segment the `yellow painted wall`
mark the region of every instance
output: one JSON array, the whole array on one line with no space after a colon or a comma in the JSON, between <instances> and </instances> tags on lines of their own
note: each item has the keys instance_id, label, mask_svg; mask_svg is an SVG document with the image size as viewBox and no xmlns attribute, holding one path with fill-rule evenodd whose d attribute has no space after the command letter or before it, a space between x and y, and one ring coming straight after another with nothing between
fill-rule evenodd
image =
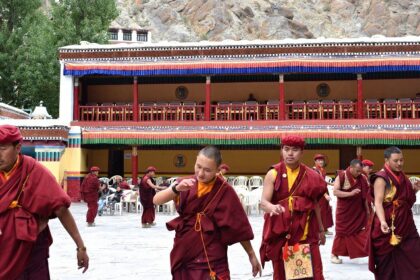
<instances>
[{"instance_id":1,"label":"yellow painted wall","mask_svg":"<svg viewBox=\"0 0 420 280\"><path fill-rule=\"evenodd\" d=\"M54 176L59 184L60 182L61 184L62 176L62 175L60 171L60 162L46 161L39 161L42 165L46 167Z\"/></svg>"},{"instance_id":2,"label":"yellow painted wall","mask_svg":"<svg viewBox=\"0 0 420 280\"><path fill-rule=\"evenodd\" d=\"M404 169L405 173L410 174L420 174L420 164L419 166L420 150L418 149L403 149L404 163ZM380 150L362 149L363 158L371 160L375 163L374 170L380 170L384 163L384 158L383 149Z\"/></svg>"},{"instance_id":3,"label":"yellow painted wall","mask_svg":"<svg viewBox=\"0 0 420 280\"><path fill-rule=\"evenodd\" d=\"M257 100L261 102L271 99L278 99L278 82L250 82L248 83L214 83L211 85L212 101L245 101L248 97L249 93L253 93ZM319 83L326 82L330 86L331 92L325 99L357 99L357 80L353 81L313 81L303 82L301 81L285 83L285 96L286 100L301 100L320 99L316 93L316 88ZM415 98L415 94L420 91L420 79L391 79L387 80L364 80L363 84L364 98ZM197 102L203 102L205 99L205 84L171 84L153 85L151 84L139 85L139 102L152 101L173 101L177 100L175 96L175 88L181 85L187 87L189 91L189 95L187 100L193 100ZM132 85L95 85L88 87L88 102L121 102L132 103Z\"/></svg>"},{"instance_id":4,"label":"yellow painted wall","mask_svg":"<svg viewBox=\"0 0 420 280\"><path fill-rule=\"evenodd\" d=\"M100 177L103 173L105 177L106 176L107 176L108 168L108 150L106 149L100 149L96 150L88 150L86 158L87 166L86 164L85 171L87 172L91 166L98 166L100 169Z\"/></svg>"},{"instance_id":5,"label":"yellow painted wall","mask_svg":"<svg viewBox=\"0 0 420 280\"><path fill-rule=\"evenodd\" d=\"M142 174L147 167L151 165L155 166L160 174L191 174L194 169L194 165L198 150L138 150L139 174ZM280 161L280 150L249 150L245 151L231 150L222 150L223 162L228 164L231 168L230 174L243 174L247 175L260 174L265 174L269 167ZM327 155L329 159L329 163L326 171L333 175L339 166L339 150L305 150L304 155L303 162L309 166L313 166L313 154L320 153ZM132 150L125 150L124 168L125 172L125 176L131 176L131 169L132 165L129 156ZM174 160L177 154L184 155L186 162L186 166L179 168L174 165Z\"/></svg>"}]
</instances>

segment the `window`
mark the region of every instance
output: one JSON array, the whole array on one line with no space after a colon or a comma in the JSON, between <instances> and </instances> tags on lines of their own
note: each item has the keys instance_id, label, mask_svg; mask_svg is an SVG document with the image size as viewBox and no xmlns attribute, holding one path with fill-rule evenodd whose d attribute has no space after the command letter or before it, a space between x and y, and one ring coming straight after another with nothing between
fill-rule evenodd
<instances>
[{"instance_id":1,"label":"window","mask_svg":"<svg viewBox=\"0 0 420 280\"><path fill-rule=\"evenodd\" d=\"M139 31L137 33L137 41L143 42L147 42L147 32L143 32Z\"/></svg>"},{"instance_id":2,"label":"window","mask_svg":"<svg viewBox=\"0 0 420 280\"><path fill-rule=\"evenodd\" d=\"M123 40L126 41L131 41L132 39L132 35L131 31L123 31Z\"/></svg>"},{"instance_id":3,"label":"window","mask_svg":"<svg viewBox=\"0 0 420 280\"><path fill-rule=\"evenodd\" d=\"M108 32L109 40L118 40L118 31L116 30L109 30Z\"/></svg>"}]
</instances>

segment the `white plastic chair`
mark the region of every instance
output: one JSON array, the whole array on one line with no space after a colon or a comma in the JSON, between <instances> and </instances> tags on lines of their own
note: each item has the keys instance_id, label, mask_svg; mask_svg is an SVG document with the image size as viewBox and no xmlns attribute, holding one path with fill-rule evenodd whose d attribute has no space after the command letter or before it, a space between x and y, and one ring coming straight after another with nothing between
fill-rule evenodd
<instances>
[{"instance_id":1,"label":"white plastic chair","mask_svg":"<svg viewBox=\"0 0 420 280\"><path fill-rule=\"evenodd\" d=\"M160 212L164 214L171 214L175 213L175 206L174 201L171 200L157 207L158 212ZM162 210L159 210L160 209Z\"/></svg>"},{"instance_id":2,"label":"white plastic chair","mask_svg":"<svg viewBox=\"0 0 420 280\"><path fill-rule=\"evenodd\" d=\"M123 177L119 175L115 175L110 178L109 179L108 184L112 185L113 184L115 183L117 178L120 178L122 181Z\"/></svg>"},{"instance_id":3,"label":"white plastic chair","mask_svg":"<svg viewBox=\"0 0 420 280\"><path fill-rule=\"evenodd\" d=\"M248 215L252 214L253 209L254 210L260 214L260 206L263 188L262 186L248 192L245 198L245 210Z\"/></svg>"},{"instance_id":4,"label":"white plastic chair","mask_svg":"<svg viewBox=\"0 0 420 280\"><path fill-rule=\"evenodd\" d=\"M99 181L108 185L109 185L109 181L110 179L106 177L103 177L99 178Z\"/></svg>"},{"instance_id":5,"label":"white plastic chair","mask_svg":"<svg viewBox=\"0 0 420 280\"><path fill-rule=\"evenodd\" d=\"M250 190L254 190L255 189L263 186L263 178L260 176L252 176L248 181L248 185Z\"/></svg>"},{"instance_id":6,"label":"white plastic chair","mask_svg":"<svg viewBox=\"0 0 420 280\"><path fill-rule=\"evenodd\" d=\"M325 182L329 184L333 184L334 182L335 181L331 178L333 177L327 176L325 176Z\"/></svg>"},{"instance_id":7,"label":"white plastic chair","mask_svg":"<svg viewBox=\"0 0 420 280\"><path fill-rule=\"evenodd\" d=\"M232 186L233 186L233 182L235 178L235 176L228 176L227 179L228 184Z\"/></svg>"},{"instance_id":8,"label":"white plastic chair","mask_svg":"<svg viewBox=\"0 0 420 280\"><path fill-rule=\"evenodd\" d=\"M248 178L245 176L237 176L233 181L232 186L235 188L241 186L243 186L247 188L247 186Z\"/></svg>"},{"instance_id":9,"label":"white plastic chair","mask_svg":"<svg viewBox=\"0 0 420 280\"><path fill-rule=\"evenodd\" d=\"M412 208L413 213L416 215L420 214L420 191L417 191L416 196L416 201ZM420 178L415 176L410 176L409 179L412 184L415 184L418 180L419 182Z\"/></svg>"},{"instance_id":10,"label":"white plastic chair","mask_svg":"<svg viewBox=\"0 0 420 280\"><path fill-rule=\"evenodd\" d=\"M138 198L137 200L138 194L136 191L128 190L124 190L123 192L123 196L121 200L121 201L123 208L127 209L127 212L129 212L131 204L135 206L136 213L137 211L137 204Z\"/></svg>"},{"instance_id":11,"label":"white plastic chair","mask_svg":"<svg viewBox=\"0 0 420 280\"><path fill-rule=\"evenodd\" d=\"M169 178L166 180L169 185L171 185L179 178L177 177L172 177L170 178Z\"/></svg>"}]
</instances>

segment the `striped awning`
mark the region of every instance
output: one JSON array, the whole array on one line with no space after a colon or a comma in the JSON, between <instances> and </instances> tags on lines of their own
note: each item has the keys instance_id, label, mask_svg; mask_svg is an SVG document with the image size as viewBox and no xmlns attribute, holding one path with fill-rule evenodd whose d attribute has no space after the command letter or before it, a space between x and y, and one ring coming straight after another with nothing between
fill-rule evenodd
<instances>
[{"instance_id":1,"label":"striped awning","mask_svg":"<svg viewBox=\"0 0 420 280\"><path fill-rule=\"evenodd\" d=\"M352 127L320 129L307 127L290 129L267 127L260 129L229 128L229 127L220 128L216 130L197 127L181 129L171 128L156 128L152 130L142 130L118 128L103 130L96 128L84 128L82 131L82 144L101 144L134 145L206 145L210 144L219 145L279 145L282 137L289 135L300 135L306 139L307 144L326 144L349 145L405 145L412 146L420 144L420 132L417 128L410 128L402 127L395 129L391 128L371 129L360 129L360 127Z\"/></svg>"},{"instance_id":2,"label":"striped awning","mask_svg":"<svg viewBox=\"0 0 420 280\"><path fill-rule=\"evenodd\" d=\"M64 65L64 75L80 76L96 74L101 75L142 76L183 75L224 75L282 73L358 73L416 71L420 71L420 56L395 56L391 57L377 56L358 58L357 56L349 57L330 57L308 58L278 57L264 58L220 59L213 59L176 60L137 61L80 61L66 62Z\"/></svg>"}]
</instances>

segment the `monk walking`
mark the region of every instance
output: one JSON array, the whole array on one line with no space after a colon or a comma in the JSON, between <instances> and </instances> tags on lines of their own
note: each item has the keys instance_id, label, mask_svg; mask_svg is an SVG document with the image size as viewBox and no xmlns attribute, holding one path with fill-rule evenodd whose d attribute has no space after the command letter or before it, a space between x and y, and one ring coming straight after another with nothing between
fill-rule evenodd
<instances>
[{"instance_id":1,"label":"monk walking","mask_svg":"<svg viewBox=\"0 0 420 280\"><path fill-rule=\"evenodd\" d=\"M260 250L262 263L271 260L274 268L273 280L286 280L285 264L284 260L288 259L290 252L294 252L301 245L309 244L309 249L304 254L312 254L311 263L313 270L313 279L324 279L319 244L325 244L325 232L322 224L318 202L327 190L326 182L316 171L301 163L305 143L304 139L298 136L287 136L282 139L281 150L283 160L270 168L265 177L261 204L261 208L265 211L264 219L263 238Z\"/></svg>"},{"instance_id":2,"label":"monk walking","mask_svg":"<svg viewBox=\"0 0 420 280\"><path fill-rule=\"evenodd\" d=\"M337 178L334 183L334 195L337 196L336 223L335 234L332 250L331 262L335 264L341 264L342 260L337 256L348 256L352 259L367 256L366 246L368 235L366 227L370 213L368 203L366 199L369 187L368 182L362 173L362 161L355 159L350 162L350 166L345 170L339 171Z\"/></svg>"},{"instance_id":3,"label":"monk walking","mask_svg":"<svg viewBox=\"0 0 420 280\"><path fill-rule=\"evenodd\" d=\"M50 279L48 261L49 247L52 243L52 239L48 224L49 219L57 217L76 244L77 258L77 264L79 268L83 268L84 273L89 267L89 259L86 252L86 248L80 235L72 215L68 209L70 205L70 199L61 188L52 174L34 159L20 154L22 143L22 135L17 127L9 125L0 125L0 280Z\"/></svg>"},{"instance_id":4,"label":"monk walking","mask_svg":"<svg viewBox=\"0 0 420 280\"><path fill-rule=\"evenodd\" d=\"M253 277L262 271L250 241L253 237L252 229L238 197L233 189L224 179L217 175L222 161L221 153L215 146L207 146L200 151L197 157L195 165L195 175L190 177L181 179L167 189L156 194L154 204L162 204L174 199L180 216L167 223L167 228L176 232L173 249L170 256L171 260L171 272L174 280L204 279L230 279L227 255L227 249L229 245L240 242L247 254L251 263Z\"/></svg>"},{"instance_id":5,"label":"monk walking","mask_svg":"<svg viewBox=\"0 0 420 280\"><path fill-rule=\"evenodd\" d=\"M320 209L322 222L325 230L326 235L330 235L333 233L328 230L328 229L334 225L333 219L332 208L329 203L331 199L327 188L327 192L324 195L319 202ZM325 169L326 165L326 156L322 154L316 154L314 157L314 165L313 169L319 173L325 181L325 178L327 174Z\"/></svg>"},{"instance_id":6,"label":"monk walking","mask_svg":"<svg viewBox=\"0 0 420 280\"><path fill-rule=\"evenodd\" d=\"M140 199L143 209L142 217L141 220L143 228L149 228L155 224L154 219L155 221L155 207L153 203L153 198L156 193L156 190L161 190L166 188L158 186L157 187L154 177L157 170L154 166L150 166L146 169L146 173L143 177L140 182L140 190L139 188Z\"/></svg>"},{"instance_id":7,"label":"monk walking","mask_svg":"<svg viewBox=\"0 0 420 280\"><path fill-rule=\"evenodd\" d=\"M98 176L100 168L96 166L92 166L90 169L90 173L85 177L81 185L81 191L82 199L87 203L88 209L86 216L86 222L89 227L95 226L95 218L98 212L98 202L100 183Z\"/></svg>"},{"instance_id":8,"label":"monk walking","mask_svg":"<svg viewBox=\"0 0 420 280\"><path fill-rule=\"evenodd\" d=\"M380 280L415 280L420 279L420 238L413 219L412 207L416 199L415 193L420 189L418 182L413 186L403 171L404 158L401 150L396 147L389 147L384 152L385 163L382 169L371 176L371 182L373 186L370 194L373 196L376 214L372 223L370 239L371 243L369 247L369 268L375 275L375 279Z\"/></svg>"}]
</instances>

